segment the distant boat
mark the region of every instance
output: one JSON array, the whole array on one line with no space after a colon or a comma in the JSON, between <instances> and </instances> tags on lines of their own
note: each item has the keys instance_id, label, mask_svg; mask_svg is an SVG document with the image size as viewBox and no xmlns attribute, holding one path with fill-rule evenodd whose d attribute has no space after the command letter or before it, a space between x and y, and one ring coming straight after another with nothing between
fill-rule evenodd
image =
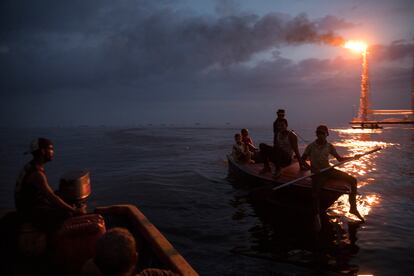
<instances>
[{"instance_id":1,"label":"distant boat","mask_svg":"<svg viewBox=\"0 0 414 276\"><path fill-rule=\"evenodd\" d=\"M358 125L352 125L351 127L354 129L380 129L384 128L377 123L361 123Z\"/></svg>"},{"instance_id":2,"label":"distant boat","mask_svg":"<svg viewBox=\"0 0 414 276\"><path fill-rule=\"evenodd\" d=\"M274 208L283 208L289 211L301 213L310 213L312 210L312 182L310 178L307 178L289 186L273 191L270 187L275 187L311 173L308 171L301 171L297 162L293 162L290 166L282 168L281 177L275 178L270 172L262 174L260 172L263 167L263 163L250 164L246 163L242 164L237 162L228 154L229 176L235 179L238 183L251 188L251 196L253 201L262 204L267 205L267 209L271 211ZM331 206L341 195L350 193L350 185L344 181L334 180L329 180L321 190L320 201L320 211L323 212Z\"/></svg>"}]
</instances>

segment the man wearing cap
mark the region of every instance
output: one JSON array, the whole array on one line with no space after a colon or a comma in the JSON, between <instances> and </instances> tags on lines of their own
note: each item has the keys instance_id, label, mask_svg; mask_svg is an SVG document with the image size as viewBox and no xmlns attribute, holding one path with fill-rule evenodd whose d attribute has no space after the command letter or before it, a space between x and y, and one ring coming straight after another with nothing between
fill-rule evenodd
<instances>
[{"instance_id":1,"label":"man wearing cap","mask_svg":"<svg viewBox=\"0 0 414 276\"><path fill-rule=\"evenodd\" d=\"M356 178L342 171L332 168L319 174L319 171L330 166L329 161L329 155L334 156L339 162L351 159L353 157L343 157L338 154L334 146L326 140L329 134L327 126L323 125L319 125L316 130L317 139L307 146L302 156L302 163L306 164L305 160L310 159L311 165L311 172L317 174L312 177L312 183L314 202L315 215L319 215L319 198L321 186L329 179L338 179L343 180L351 185L351 192L349 196L350 209L349 212L357 216L361 221L365 221L358 211L356 204L357 184Z\"/></svg>"},{"instance_id":2,"label":"man wearing cap","mask_svg":"<svg viewBox=\"0 0 414 276\"><path fill-rule=\"evenodd\" d=\"M30 146L30 150L24 154L30 153L33 155L33 159L25 165L17 180L15 190L15 203L18 214L22 220L31 222L40 228L45 230L49 230L71 215L78 212L78 210L64 202L60 197L55 194L49 185L45 172L44 165L48 162L53 160L54 154L54 150L53 143L49 140L45 138L38 138L33 140Z\"/></svg>"},{"instance_id":3,"label":"man wearing cap","mask_svg":"<svg viewBox=\"0 0 414 276\"><path fill-rule=\"evenodd\" d=\"M277 117L273 123L273 129L274 137L273 141L275 145L277 143L278 131L278 126L281 121L285 121L287 126L288 126L288 123L286 119L285 118L285 110L283 109L278 109L276 113L277 115Z\"/></svg>"}]
</instances>

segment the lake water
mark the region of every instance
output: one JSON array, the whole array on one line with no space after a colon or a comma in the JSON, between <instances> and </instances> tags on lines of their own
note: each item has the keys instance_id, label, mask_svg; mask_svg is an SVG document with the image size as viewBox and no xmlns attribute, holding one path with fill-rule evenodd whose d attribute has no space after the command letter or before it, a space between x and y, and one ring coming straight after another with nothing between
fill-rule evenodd
<instances>
[{"instance_id":1,"label":"lake water","mask_svg":"<svg viewBox=\"0 0 414 276\"><path fill-rule=\"evenodd\" d=\"M251 204L239 196L246 191L235 188L227 177L227 167L226 154L230 151L234 134L240 128L224 127L215 128L198 126L193 128L165 127L151 127L136 128L72 128L0 129L0 201L0 209L13 208L13 190L17 174L30 157L23 155L33 137L45 136L53 140L55 144L55 160L45 166L51 186L56 188L59 178L64 172L74 169L88 169L91 173L92 195L89 201L90 208L101 205L128 203L137 205L201 275L316 275L321 273L340 274L412 275L414 259L414 130L411 126L389 127L376 131L361 131L338 127L331 130L329 139L343 155L359 153L380 145L383 150L346 165L342 169L357 177L359 186L358 206L366 221L365 225L356 224L352 215L347 214L347 197L341 197L329 211L324 237L315 242L311 230L297 223L300 218L290 217L273 218L277 223L270 224L259 216ZM255 143L272 141L271 128L249 128ZM305 143L314 140L314 129L298 129L302 151Z\"/></svg>"}]
</instances>

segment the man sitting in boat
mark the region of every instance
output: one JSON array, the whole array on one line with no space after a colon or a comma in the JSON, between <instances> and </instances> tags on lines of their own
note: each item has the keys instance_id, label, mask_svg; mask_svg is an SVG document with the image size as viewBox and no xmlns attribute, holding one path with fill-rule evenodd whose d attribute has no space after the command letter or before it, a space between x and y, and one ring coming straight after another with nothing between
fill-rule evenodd
<instances>
[{"instance_id":1,"label":"man sitting in boat","mask_svg":"<svg viewBox=\"0 0 414 276\"><path fill-rule=\"evenodd\" d=\"M264 173L271 172L269 161L273 162L275 166L274 176L279 177L281 173L281 168L290 165L292 161L293 152L295 153L300 169L305 169L301 161L298 146L297 136L291 131L287 129L287 119L281 119L277 124L277 135L275 141L275 143L273 147L263 143L259 144L261 154L264 162L264 167L260 173Z\"/></svg>"},{"instance_id":2,"label":"man sitting in boat","mask_svg":"<svg viewBox=\"0 0 414 276\"><path fill-rule=\"evenodd\" d=\"M329 134L327 126L323 125L319 125L316 130L317 139L307 146L302 157L302 161L304 164L306 160L310 158L311 166L311 172L317 174L312 177L313 196L315 197L314 210L315 208L315 214L319 214L319 197L321 186L329 179L339 179L348 182L351 186L351 192L349 196L350 210L349 212L357 216L362 221L364 221L357 208L356 204L357 184L357 179L342 171L333 168L324 172L318 174L319 171L330 166L329 161L329 155L334 156L339 162L351 159L353 157L343 157L338 154L335 148L331 143L327 142L327 137ZM358 158L358 155L354 156Z\"/></svg>"},{"instance_id":3,"label":"man sitting in boat","mask_svg":"<svg viewBox=\"0 0 414 276\"><path fill-rule=\"evenodd\" d=\"M136 275L136 265L138 260L139 254L136 249L136 242L132 234L125 228L116 227L109 230L97 241L96 248L96 256L87 262L83 266L81 274L85 276L177 276L177 274L171 271L153 268L147 268Z\"/></svg>"},{"instance_id":4,"label":"man sitting in boat","mask_svg":"<svg viewBox=\"0 0 414 276\"><path fill-rule=\"evenodd\" d=\"M249 150L249 149L248 145L242 142L242 138L240 133L236 133L234 136L235 142L233 145L232 150L232 158L238 162L243 163L255 162L251 160L252 154Z\"/></svg>"},{"instance_id":5,"label":"man sitting in boat","mask_svg":"<svg viewBox=\"0 0 414 276\"><path fill-rule=\"evenodd\" d=\"M15 189L15 203L17 211L21 220L25 222L30 222L42 230L50 231L55 229L66 218L73 214L81 212L66 203L58 196L52 190L48 183L44 167L46 163L52 161L54 157L54 150L53 143L49 140L45 138L38 138L33 140L30 146L30 150L25 153L32 153L33 159L25 165L18 178Z\"/></svg>"}]
</instances>

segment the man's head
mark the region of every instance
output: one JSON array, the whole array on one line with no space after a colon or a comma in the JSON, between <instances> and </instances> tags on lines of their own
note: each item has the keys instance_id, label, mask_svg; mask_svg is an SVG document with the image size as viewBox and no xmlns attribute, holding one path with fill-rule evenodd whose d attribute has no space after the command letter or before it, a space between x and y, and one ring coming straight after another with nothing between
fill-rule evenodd
<instances>
[{"instance_id":1,"label":"man's head","mask_svg":"<svg viewBox=\"0 0 414 276\"><path fill-rule=\"evenodd\" d=\"M284 118L285 114L285 110L283 109L278 109L276 113L278 118Z\"/></svg>"},{"instance_id":2,"label":"man's head","mask_svg":"<svg viewBox=\"0 0 414 276\"><path fill-rule=\"evenodd\" d=\"M138 258L138 254L136 250L136 243L134 238L130 232L126 229L117 227L109 230L97 241L96 250L96 254L94 261L104 276L105 275L128 275L135 267Z\"/></svg>"},{"instance_id":3,"label":"man's head","mask_svg":"<svg viewBox=\"0 0 414 276\"><path fill-rule=\"evenodd\" d=\"M29 151L25 152L27 155L27 153L31 153L35 158L40 158L45 162L47 162L53 160L54 156L54 147L52 141L46 138L36 138L31 142L30 146Z\"/></svg>"},{"instance_id":4,"label":"man's head","mask_svg":"<svg viewBox=\"0 0 414 276\"><path fill-rule=\"evenodd\" d=\"M241 130L241 134L244 138L245 137L249 135L248 129L244 129L246 128L242 129Z\"/></svg>"},{"instance_id":5,"label":"man's head","mask_svg":"<svg viewBox=\"0 0 414 276\"><path fill-rule=\"evenodd\" d=\"M316 134L319 139L326 139L327 136L329 136L328 127L325 125L319 125L316 129Z\"/></svg>"}]
</instances>

